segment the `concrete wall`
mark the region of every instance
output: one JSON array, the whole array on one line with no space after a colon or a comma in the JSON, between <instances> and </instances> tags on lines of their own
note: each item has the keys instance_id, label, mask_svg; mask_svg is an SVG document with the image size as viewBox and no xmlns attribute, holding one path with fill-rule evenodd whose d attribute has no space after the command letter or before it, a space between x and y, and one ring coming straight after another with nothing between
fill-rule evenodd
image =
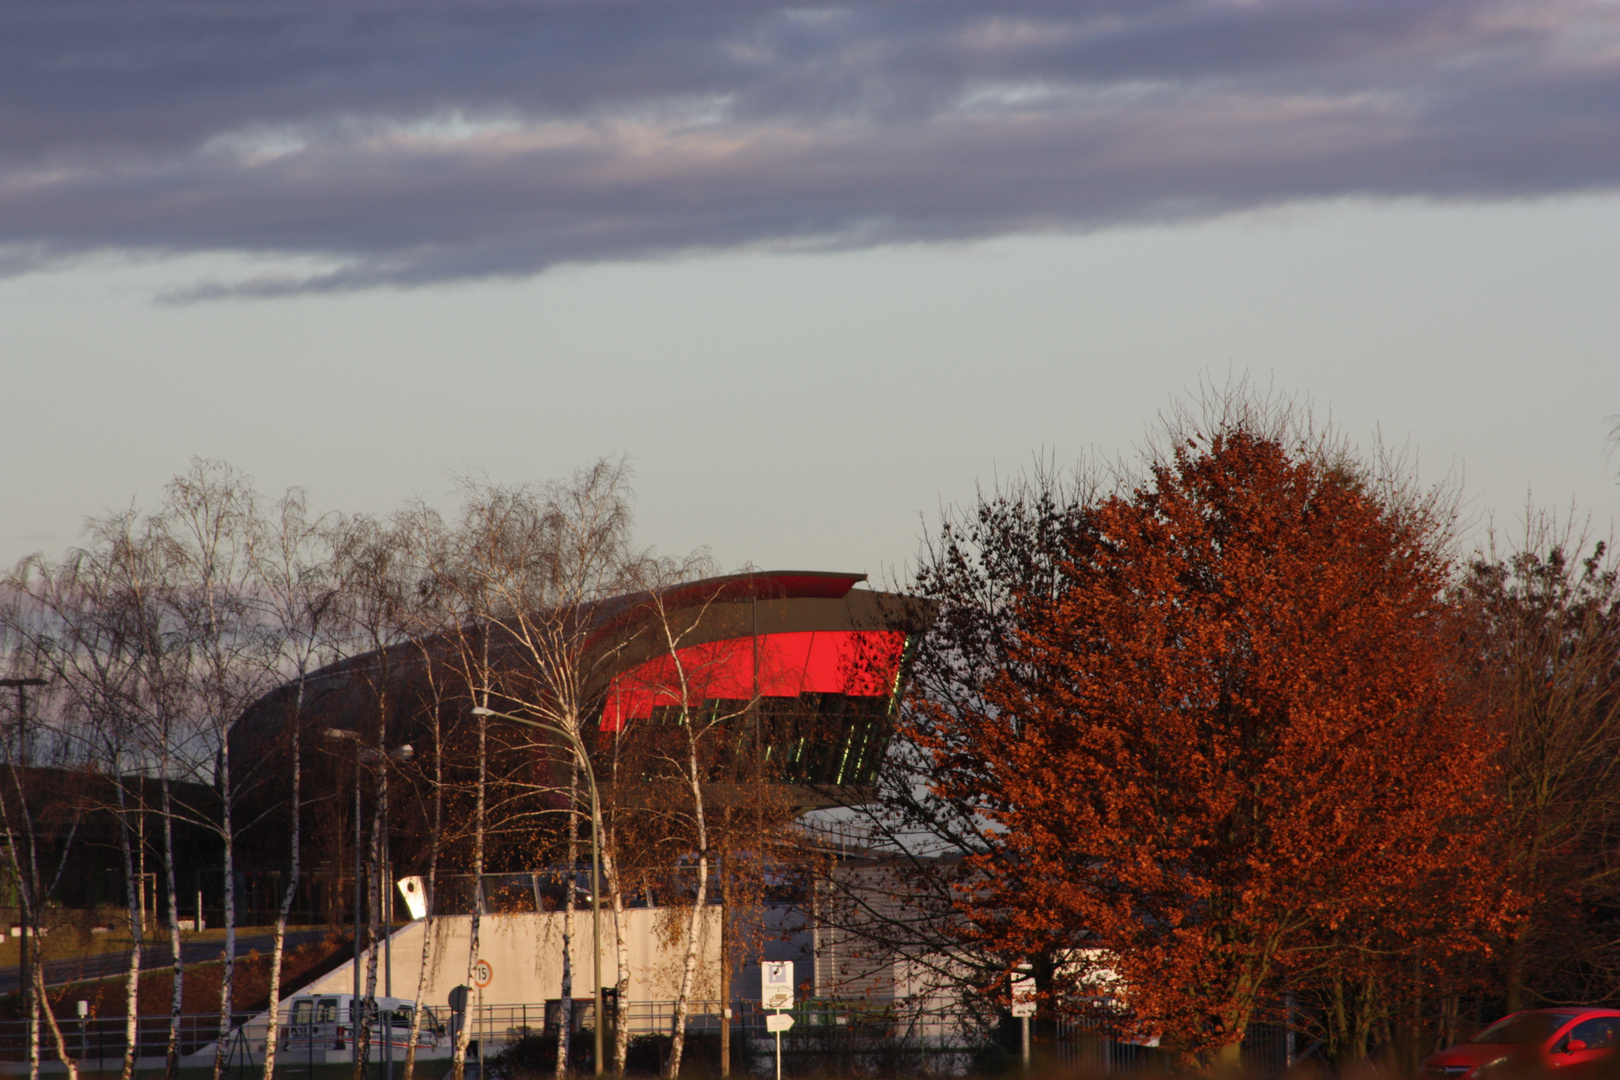
<instances>
[{"instance_id":1,"label":"concrete wall","mask_svg":"<svg viewBox=\"0 0 1620 1080\"><path fill-rule=\"evenodd\" d=\"M493 968L493 979L481 994L484 1005L536 1003L561 998L563 912L482 915L479 956ZM630 975L627 1001L669 1001L677 997L683 956L680 947L690 909L639 908L626 911ZM420 1000L433 1007L446 1004L450 990L460 984L472 985L468 973L471 916L445 916L435 919L427 951L429 975ZM392 938L392 994L386 994L383 957L378 958L377 995L415 1000L423 961L426 920L416 921L396 931ZM700 932L698 965L691 997L695 1000L719 1000L720 907L706 907ZM575 914L572 948L574 998L591 997L592 957L591 915L588 909ZM602 982L609 989L617 982L617 940L612 912L602 912ZM352 963L327 974L294 996L351 992L353 982ZM362 993L367 958L361 955Z\"/></svg>"}]
</instances>

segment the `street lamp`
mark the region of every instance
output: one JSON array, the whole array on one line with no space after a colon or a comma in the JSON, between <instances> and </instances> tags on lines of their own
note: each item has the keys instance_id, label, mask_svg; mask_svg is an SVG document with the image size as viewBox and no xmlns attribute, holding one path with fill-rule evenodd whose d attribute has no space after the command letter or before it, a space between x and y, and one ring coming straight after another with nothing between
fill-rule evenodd
<instances>
[{"instance_id":1,"label":"street lamp","mask_svg":"<svg viewBox=\"0 0 1620 1080\"><path fill-rule=\"evenodd\" d=\"M358 730L327 727L320 732L326 739L336 741L352 741L355 746L356 773L355 778L355 888L352 1005L351 1022L354 1028L353 1051L357 1063L360 1051L359 1029L360 1013L360 956L362 893L361 881L362 865L361 848L362 844L360 764L383 765L408 761L414 757L414 747L408 742L386 752L363 744ZM384 875L388 857L388 806L386 796L386 777L384 776L382 800L383 826L382 853L377 870L380 876ZM385 997L391 997L391 941L392 927L390 919L383 941L385 956ZM386 879L379 881L379 900L385 902L391 911L391 891ZM385 1040L391 1037L391 1032L385 1032Z\"/></svg>"},{"instance_id":2,"label":"street lamp","mask_svg":"<svg viewBox=\"0 0 1620 1080\"><path fill-rule=\"evenodd\" d=\"M592 860L591 893L593 924L594 1011L594 1075L601 1076L604 1072L603 1045L604 1005L602 987L600 908L601 819L597 787L589 756L577 731L557 725L495 711L479 706L470 710L474 716L495 717L560 735L565 739L585 774L591 801L592 836Z\"/></svg>"}]
</instances>

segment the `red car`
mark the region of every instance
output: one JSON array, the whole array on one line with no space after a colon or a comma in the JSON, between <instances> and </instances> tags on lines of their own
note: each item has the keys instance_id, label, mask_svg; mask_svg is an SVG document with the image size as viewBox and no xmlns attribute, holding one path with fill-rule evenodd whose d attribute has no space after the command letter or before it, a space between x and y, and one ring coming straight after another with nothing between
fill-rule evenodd
<instances>
[{"instance_id":1,"label":"red car","mask_svg":"<svg viewBox=\"0 0 1620 1080\"><path fill-rule=\"evenodd\" d=\"M1579 1073L1608 1058L1620 1043L1620 1010L1573 1008L1523 1011L1509 1015L1475 1034L1469 1040L1430 1056L1423 1064L1424 1080L1490 1080L1494 1074L1537 1072Z\"/></svg>"}]
</instances>

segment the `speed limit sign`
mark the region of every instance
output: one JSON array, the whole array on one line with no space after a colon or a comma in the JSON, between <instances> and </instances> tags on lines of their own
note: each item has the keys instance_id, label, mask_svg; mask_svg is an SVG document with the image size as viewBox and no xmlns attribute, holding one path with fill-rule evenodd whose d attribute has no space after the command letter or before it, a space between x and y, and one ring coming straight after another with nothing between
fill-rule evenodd
<instances>
[{"instance_id":1,"label":"speed limit sign","mask_svg":"<svg viewBox=\"0 0 1620 1080\"><path fill-rule=\"evenodd\" d=\"M481 989L489 987L494 977L493 965L487 960L481 959L474 964L472 971L472 978L475 986Z\"/></svg>"}]
</instances>

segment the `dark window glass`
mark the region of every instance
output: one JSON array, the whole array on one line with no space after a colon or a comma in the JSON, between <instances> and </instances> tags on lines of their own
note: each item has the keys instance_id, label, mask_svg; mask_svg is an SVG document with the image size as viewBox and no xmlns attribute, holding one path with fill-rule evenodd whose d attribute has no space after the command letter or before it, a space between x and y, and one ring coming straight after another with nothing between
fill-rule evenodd
<instances>
[{"instance_id":1,"label":"dark window glass","mask_svg":"<svg viewBox=\"0 0 1620 1080\"><path fill-rule=\"evenodd\" d=\"M1607 1049L1614 1047L1616 1031L1620 1028L1620 1018L1612 1017L1598 1017L1581 1022L1570 1032L1569 1039L1583 1041L1588 1049Z\"/></svg>"},{"instance_id":2,"label":"dark window glass","mask_svg":"<svg viewBox=\"0 0 1620 1080\"><path fill-rule=\"evenodd\" d=\"M1472 1043L1514 1045L1528 1045L1540 1043L1550 1037L1576 1014L1568 1013L1528 1012L1511 1015L1493 1024L1475 1035L1468 1041Z\"/></svg>"}]
</instances>

